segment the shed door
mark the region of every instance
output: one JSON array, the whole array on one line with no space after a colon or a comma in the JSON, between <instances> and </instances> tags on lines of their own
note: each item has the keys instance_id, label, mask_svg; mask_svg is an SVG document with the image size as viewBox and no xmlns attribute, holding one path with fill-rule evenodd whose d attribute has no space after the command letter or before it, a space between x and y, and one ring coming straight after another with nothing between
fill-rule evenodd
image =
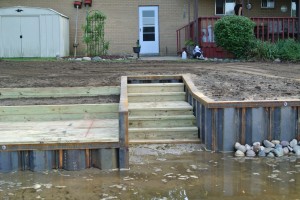
<instances>
[{"instance_id":1,"label":"shed door","mask_svg":"<svg viewBox=\"0 0 300 200\"><path fill-rule=\"evenodd\" d=\"M39 57L41 56L40 41L39 17L22 17L21 20L21 30L22 40L21 38L22 44L22 53L23 57Z\"/></svg>"},{"instance_id":2,"label":"shed door","mask_svg":"<svg viewBox=\"0 0 300 200\"><path fill-rule=\"evenodd\" d=\"M3 52L3 57L22 57L22 53L21 40L20 36L21 34L20 17L2 17L2 33L3 37L2 40L3 48L2 46Z\"/></svg>"},{"instance_id":3,"label":"shed door","mask_svg":"<svg viewBox=\"0 0 300 200\"><path fill-rule=\"evenodd\" d=\"M140 54L158 54L159 52L159 46L158 17L158 6L146 6L142 7L139 7L139 37L141 48Z\"/></svg>"},{"instance_id":4,"label":"shed door","mask_svg":"<svg viewBox=\"0 0 300 200\"><path fill-rule=\"evenodd\" d=\"M2 21L3 47L3 57L40 57L40 42L39 17L26 17L10 16L8 17L2 17Z\"/></svg>"}]
</instances>

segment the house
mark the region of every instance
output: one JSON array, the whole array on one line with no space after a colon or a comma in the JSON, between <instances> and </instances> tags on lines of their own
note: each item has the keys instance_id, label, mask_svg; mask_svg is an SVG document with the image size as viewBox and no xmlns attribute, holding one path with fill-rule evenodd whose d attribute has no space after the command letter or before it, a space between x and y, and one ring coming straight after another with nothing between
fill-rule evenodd
<instances>
[{"instance_id":1,"label":"house","mask_svg":"<svg viewBox=\"0 0 300 200\"><path fill-rule=\"evenodd\" d=\"M9 7L20 6L44 8L48 8L68 17L69 21L69 48L71 56L74 52L73 44L78 42L77 55L86 55L86 46L82 41L84 34L82 27L86 22L86 17L89 12L93 10L98 10L104 13L107 17L105 24L105 38L110 44L108 53L121 55L133 54L132 47L136 45L136 41L139 40L141 45L141 55L175 55L182 49L185 40L190 39L197 41L203 47L207 46L211 47L214 46L213 33L213 26L216 20L222 16L229 14L233 14L234 0L146 0L132 0L128 1L124 0L83 0L83 6L78 11L78 37L75 39L77 11L74 7L74 0L53 0L49 1L33 0L22 1L20 0L0 0L0 8ZM296 18L299 8L299 0L243 0L244 9L244 16L257 18L257 25L264 25L256 30L259 37L267 37L278 38L279 34L294 36L298 30L298 18ZM91 2L91 6L84 6L84 2ZM282 31L288 29L288 32Z\"/></svg>"},{"instance_id":2,"label":"house","mask_svg":"<svg viewBox=\"0 0 300 200\"><path fill-rule=\"evenodd\" d=\"M176 29L188 23L188 5L187 1L181 0L129 0L93 0L91 6L83 6L78 11L78 45L77 55L85 55L86 49L86 45L82 42L84 33L82 27L86 22L86 15L92 10L98 10L105 14L107 18L105 22L105 40L110 42L108 54L133 54L132 47L136 45L138 38L142 47L141 54L156 55L176 55L177 51L176 40ZM40 8L49 8L69 18L69 36L70 55L73 55L74 51L73 45L75 40L76 16L76 8L74 8L74 0L53 0L49 1L33 0L22 1L20 0L0 0L0 8L8 7L21 6Z\"/></svg>"},{"instance_id":3,"label":"house","mask_svg":"<svg viewBox=\"0 0 300 200\"><path fill-rule=\"evenodd\" d=\"M264 41L269 41L274 42L280 39L292 38L296 39L300 38L299 20L300 14L299 15L300 9L299 10L300 0L242 0L243 10L243 15L250 18L256 25L254 29L254 33L255 37ZM214 57L223 58L229 56L226 52L216 46L214 39L214 25L218 19L226 15L233 15L234 13L235 0L215 0L209 1L189 0L190 4L199 9L190 10L190 22L177 30L177 51L180 53L185 46L184 43L188 40L193 40L202 47L207 57Z\"/></svg>"}]
</instances>

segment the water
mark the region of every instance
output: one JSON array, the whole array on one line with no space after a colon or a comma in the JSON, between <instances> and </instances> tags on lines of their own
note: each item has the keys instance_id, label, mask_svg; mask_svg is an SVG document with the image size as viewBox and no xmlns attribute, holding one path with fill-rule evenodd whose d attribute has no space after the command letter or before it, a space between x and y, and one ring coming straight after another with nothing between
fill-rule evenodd
<instances>
[{"instance_id":1,"label":"water","mask_svg":"<svg viewBox=\"0 0 300 200\"><path fill-rule=\"evenodd\" d=\"M77 172L73 172L61 170L53 170L48 172L38 173L34 173L30 171L1 174L0 185L0 199L118 199L128 199L132 200L137 199L182 199L186 200L195 199L252 199L258 197L262 199L300 199L300 157L290 156L278 158L259 158L249 159L232 157L232 153L227 154L198 151L190 153L181 154L173 151L173 154L164 154L152 151L146 155L131 155L131 169L128 171L101 171L98 169L89 169Z\"/></svg>"}]
</instances>

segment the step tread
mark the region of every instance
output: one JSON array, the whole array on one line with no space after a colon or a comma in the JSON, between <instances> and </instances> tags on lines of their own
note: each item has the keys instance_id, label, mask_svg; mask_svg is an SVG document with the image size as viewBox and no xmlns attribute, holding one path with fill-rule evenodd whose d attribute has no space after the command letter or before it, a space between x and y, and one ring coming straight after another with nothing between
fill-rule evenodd
<instances>
[{"instance_id":1,"label":"step tread","mask_svg":"<svg viewBox=\"0 0 300 200\"><path fill-rule=\"evenodd\" d=\"M135 96L155 96L153 95L160 96L165 96L180 95L185 95L185 92L152 92L150 93L128 93L128 97Z\"/></svg>"},{"instance_id":2,"label":"step tread","mask_svg":"<svg viewBox=\"0 0 300 200\"><path fill-rule=\"evenodd\" d=\"M133 132L131 133L138 132L166 132L171 131L175 132L179 131L177 132L186 131L198 131L198 128L195 126L191 126L189 127L172 127L156 128L129 128L129 132Z\"/></svg>"},{"instance_id":3,"label":"step tread","mask_svg":"<svg viewBox=\"0 0 300 200\"><path fill-rule=\"evenodd\" d=\"M176 87L180 86L184 86L184 83L142 83L140 84L129 84L126 86L131 87L150 87L148 86L153 87L151 86L156 87L165 87L163 86L168 87L172 86Z\"/></svg>"},{"instance_id":4,"label":"step tread","mask_svg":"<svg viewBox=\"0 0 300 200\"><path fill-rule=\"evenodd\" d=\"M196 119L194 115L176 115L172 116L129 116L129 120L138 120L142 121L151 120L173 120L182 119L186 120L191 119Z\"/></svg>"},{"instance_id":5,"label":"step tread","mask_svg":"<svg viewBox=\"0 0 300 200\"><path fill-rule=\"evenodd\" d=\"M151 102L133 103L129 103L128 105L128 109L131 110L179 110L192 109L192 106L188 103L184 101L168 101L164 102Z\"/></svg>"},{"instance_id":6,"label":"step tread","mask_svg":"<svg viewBox=\"0 0 300 200\"><path fill-rule=\"evenodd\" d=\"M132 144L167 144L172 143L176 144L185 143L192 143L201 144L201 140L199 138L197 139L158 139L160 140L154 139L133 139L129 140L129 143Z\"/></svg>"}]
</instances>

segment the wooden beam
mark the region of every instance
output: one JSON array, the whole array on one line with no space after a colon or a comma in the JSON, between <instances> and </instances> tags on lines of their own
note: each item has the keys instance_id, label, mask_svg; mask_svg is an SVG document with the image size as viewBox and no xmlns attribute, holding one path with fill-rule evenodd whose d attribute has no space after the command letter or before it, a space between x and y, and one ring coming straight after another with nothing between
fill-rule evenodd
<instances>
[{"instance_id":1,"label":"wooden beam","mask_svg":"<svg viewBox=\"0 0 300 200\"><path fill-rule=\"evenodd\" d=\"M102 87L58 87L52 88L54 87L32 88L0 88L0 99L17 98L48 98L69 97L84 97L99 96L104 95L102 96L113 95L119 95L120 93L120 87L118 86L104 86Z\"/></svg>"}]
</instances>

